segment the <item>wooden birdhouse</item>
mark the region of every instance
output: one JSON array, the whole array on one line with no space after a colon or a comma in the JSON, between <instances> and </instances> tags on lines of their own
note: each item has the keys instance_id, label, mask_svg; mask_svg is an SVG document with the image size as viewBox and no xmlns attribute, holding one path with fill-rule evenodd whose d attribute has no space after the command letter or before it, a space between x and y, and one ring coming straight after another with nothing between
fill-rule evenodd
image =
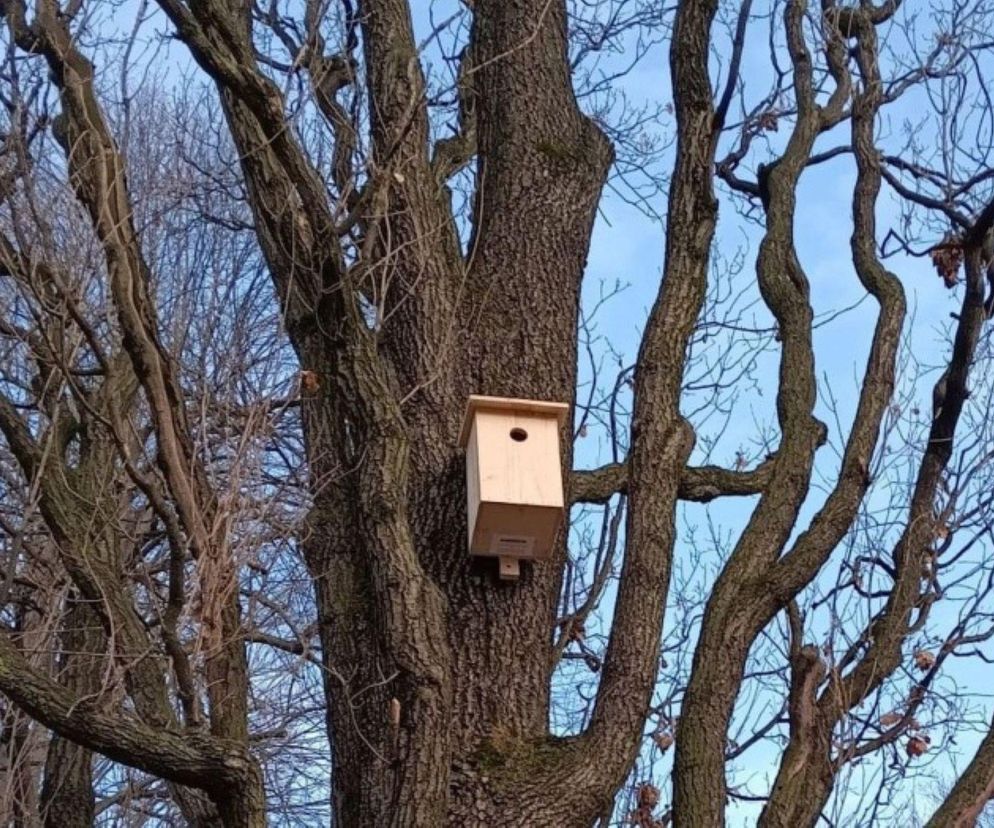
<instances>
[{"instance_id":1,"label":"wooden birdhouse","mask_svg":"<svg viewBox=\"0 0 994 828\"><path fill-rule=\"evenodd\" d=\"M467 497L470 554L498 557L500 578L517 579L520 559L545 559L549 557L564 514L564 499L560 453L559 430L569 411L569 405L561 403L473 395L469 399L459 442L466 451Z\"/></svg>"}]
</instances>

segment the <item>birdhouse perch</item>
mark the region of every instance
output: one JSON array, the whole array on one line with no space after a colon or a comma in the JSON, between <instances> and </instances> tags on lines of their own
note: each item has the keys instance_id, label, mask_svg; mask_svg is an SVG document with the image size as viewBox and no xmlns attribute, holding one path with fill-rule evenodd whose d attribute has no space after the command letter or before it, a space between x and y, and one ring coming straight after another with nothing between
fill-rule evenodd
<instances>
[{"instance_id":1,"label":"birdhouse perch","mask_svg":"<svg viewBox=\"0 0 994 828\"><path fill-rule=\"evenodd\" d=\"M548 559L565 512L560 455L559 431L569 411L569 406L563 403L473 395L469 399L459 442L466 451L468 538L470 554L498 557L500 579L511 580L518 578L520 559Z\"/></svg>"}]
</instances>

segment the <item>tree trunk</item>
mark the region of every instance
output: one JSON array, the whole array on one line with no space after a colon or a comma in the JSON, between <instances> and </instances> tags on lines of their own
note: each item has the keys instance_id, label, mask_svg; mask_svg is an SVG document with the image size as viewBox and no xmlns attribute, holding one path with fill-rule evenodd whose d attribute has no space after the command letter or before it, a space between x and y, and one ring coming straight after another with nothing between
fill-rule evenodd
<instances>
[{"instance_id":1,"label":"tree trunk","mask_svg":"<svg viewBox=\"0 0 994 828\"><path fill-rule=\"evenodd\" d=\"M38 775L35 760L41 746L39 733L33 728L29 718L12 711L10 740L7 749L8 758L16 763L10 772L10 784L12 789L9 794L12 806L11 825L15 828L37 828L40 824L39 818L37 786Z\"/></svg>"},{"instance_id":2,"label":"tree trunk","mask_svg":"<svg viewBox=\"0 0 994 828\"><path fill-rule=\"evenodd\" d=\"M94 798L92 768L93 756L91 751L53 733L48 749L41 795L41 810L47 828L89 828L94 822ZM56 676L61 683L80 698L96 696L100 691L104 672L106 637L98 617L83 600L72 596L67 601L62 632L60 638L63 655Z\"/></svg>"}]
</instances>

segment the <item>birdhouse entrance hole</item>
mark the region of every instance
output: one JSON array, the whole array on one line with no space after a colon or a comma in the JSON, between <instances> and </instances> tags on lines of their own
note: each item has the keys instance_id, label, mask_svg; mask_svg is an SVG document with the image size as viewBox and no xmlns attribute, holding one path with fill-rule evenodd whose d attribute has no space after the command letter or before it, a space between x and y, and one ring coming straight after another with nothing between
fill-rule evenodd
<instances>
[{"instance_id":1,"label":"birdhouse entrance hole","mask_svg":"<svg viewBox=\"0 0 994 828\"><path fill-rule=\"evenodd\" d=\"M568 404L524 399L472 396L469 400L459 443L466 451L468 544L470 554L498 558L501 579L513 580L517 577L519 560L545 560L551 555L565 511L559 433L569 411Z\"/></svg>"}]
</instances>

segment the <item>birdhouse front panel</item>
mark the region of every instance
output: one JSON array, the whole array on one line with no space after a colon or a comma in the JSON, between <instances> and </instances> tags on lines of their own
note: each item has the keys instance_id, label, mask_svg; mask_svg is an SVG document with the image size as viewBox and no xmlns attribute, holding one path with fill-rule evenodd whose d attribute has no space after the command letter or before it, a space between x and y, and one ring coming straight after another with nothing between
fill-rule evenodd
<instances>
[{"instance_id":1,"label":"birdhouse front panel","mask_svg":"<svg viewBox=\"0 0 994 828\"><path fill-rule=\"evenodd\" d=\"M568 411L566 404L475 396L470 398L461 440L466 450L467 489L467 510L470 553L509 558L547 558L550 554L564 514L564 500L560 456L559 429Z\"/></svg>"}]
</instances>

